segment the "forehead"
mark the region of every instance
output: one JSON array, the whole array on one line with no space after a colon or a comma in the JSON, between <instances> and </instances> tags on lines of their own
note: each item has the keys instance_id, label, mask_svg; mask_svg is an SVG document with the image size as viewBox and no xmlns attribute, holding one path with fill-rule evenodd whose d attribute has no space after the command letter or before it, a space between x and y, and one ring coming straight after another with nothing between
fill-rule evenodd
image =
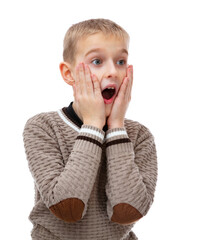
<instances>
[{"instance_id":1,"label":"forehead","mask_svg":"<svg viewBox=\"0 0 215 240\"><path fill-rule=\"evenodd\" d=\"M113 35L105 35L102 33L97 33L92 35L91 35L84 38L79 41L77 45L77 52L79 56L84 57L95 51L98 52L102 52L107 54L116 53L116 52L128 54L128 43L127 39L119 38Z\"/></svg>"}]
</instances>

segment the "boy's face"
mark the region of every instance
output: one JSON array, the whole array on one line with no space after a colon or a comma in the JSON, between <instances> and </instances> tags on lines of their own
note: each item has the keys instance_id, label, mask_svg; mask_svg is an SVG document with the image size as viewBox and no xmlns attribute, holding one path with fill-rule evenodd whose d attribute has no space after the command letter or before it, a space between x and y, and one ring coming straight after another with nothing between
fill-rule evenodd
<instances>
[{"instance_id":1,"label":"boy's face","mask_svg":"<svg viewBox=\"0 0 215 240\"><path fill-rule=\"evenodd\" d=\"M92 73L96 75L100 83L101 92L108 86L112 84L115 88L115 94L113 98L109 100L104 99L105 104L106 116L107 118L110 114L113 104L114 100L119 90L121 84L123 80L126 75L128 64L127 62L128 58L128 42L122 39L118 39L114 36L107 36L102 33L97 33L80 40L77 45L77 52L75 60L75 64L71 68L71 74L73 79L75 79L75 68L81 61L88 65Z\"/></svg>"}]
</instances>

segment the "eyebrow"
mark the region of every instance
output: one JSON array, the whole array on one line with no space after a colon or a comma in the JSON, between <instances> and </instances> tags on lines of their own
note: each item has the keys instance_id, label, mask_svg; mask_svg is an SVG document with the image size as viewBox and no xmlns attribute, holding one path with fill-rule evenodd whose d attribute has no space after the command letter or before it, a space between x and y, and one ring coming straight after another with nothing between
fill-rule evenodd
<instances>
[{"instance_id":1,"label":"eyebrow","mask_svg":"<svg viewBox=\"0 0 215 240\"><path fill-rule=\"evenodd\" d=\"M100 48L95 48L93 49L92 49L85 54L85 57L91 53L94 52L98 52L103 50ZM127 50L123 48L123 50L122 48L120 52L122 53L126 53L128 56L128 51Z\"/></svg>"}]
</instances>

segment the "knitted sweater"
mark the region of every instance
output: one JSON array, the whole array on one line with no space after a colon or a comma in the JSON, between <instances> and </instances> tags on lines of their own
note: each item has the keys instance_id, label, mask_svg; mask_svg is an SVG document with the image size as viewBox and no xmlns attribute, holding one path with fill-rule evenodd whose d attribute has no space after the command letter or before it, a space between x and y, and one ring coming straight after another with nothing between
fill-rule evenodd
<instances>
[{"instance_id":1,"label":"knitted sweater","mask_svg":"<svg viewBox=\"0 0 215 240\"><path fill-rule=\"evenodd\" d=\"M89 240L127 240L138 239L132 230L133 224L147 214L153 202L157 179L157 158L154 138L148 128L136 121L125 119L123 128L108 129L106 124L102 130L96 127L83 124L72 107L72 101L69 106L56 111L42 112L28 119L24 127L23 138L26 156L29 168L35 182L35 204L29 216L33 226L31 234L33 240Z\"/></svg>"}]
</instances>

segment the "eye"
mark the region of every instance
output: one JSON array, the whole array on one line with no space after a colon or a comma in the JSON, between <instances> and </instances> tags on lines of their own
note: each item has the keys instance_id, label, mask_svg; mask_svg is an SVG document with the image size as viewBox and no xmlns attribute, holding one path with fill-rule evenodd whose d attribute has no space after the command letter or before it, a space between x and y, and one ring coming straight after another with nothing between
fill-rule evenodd
<instances>
[{"instance_id":1,"label":"eye","mask_svg":"<svg viewBox=\"0 0 215 240\"><path fill-rule=\"evenodd\" d=\"M97 65L101 63L100 59L95 59L91 62L94 63L95 61L95 65Z\"/></svg>"},{"instance_id":2,"label":"eye","mask_svg":"<svg viewBox=\"0 0 215 240\"><path fill-rule=\"evenodd\" d=\"M118 65L122 65L125 64L125 60L118 60L120 61L117 61L121 63Z\"/></svg>"}]
</instances>

